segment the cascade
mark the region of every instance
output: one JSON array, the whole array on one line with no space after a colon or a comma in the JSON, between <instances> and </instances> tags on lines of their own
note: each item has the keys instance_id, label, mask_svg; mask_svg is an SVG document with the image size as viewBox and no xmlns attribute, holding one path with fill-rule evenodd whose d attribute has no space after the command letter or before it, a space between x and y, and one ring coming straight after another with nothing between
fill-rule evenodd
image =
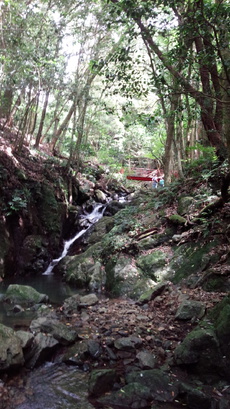
<instances>
[{"instance_id":1,"label":"cascade","mask_svg":"<svg viewBox=\"0 0 230 409\"><path fill-rule=\"evenodd\" d=\"M106 206L107 205L100 204L96 204L92 211L93 212L87 212L83 213L80 217L85 222L86 226L79 232L73 237L71 239L64 241L64 245L63 250L59 258L53 259L43 274L44 275L48 275L52 274L52 272L55 266L67 255L70 248L73 243L78 239L94 224L103 216Z\"/></svg>"}]
</instances>

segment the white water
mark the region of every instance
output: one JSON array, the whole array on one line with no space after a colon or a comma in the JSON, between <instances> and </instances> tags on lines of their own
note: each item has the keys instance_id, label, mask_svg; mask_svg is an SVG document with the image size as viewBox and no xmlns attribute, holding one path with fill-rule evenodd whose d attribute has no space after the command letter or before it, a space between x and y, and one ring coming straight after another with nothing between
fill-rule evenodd
<instances>
[{"instance_id":1,"label":"white water","mask_svg":"<svg viewBox=\"0 0 230 409\"><path fill-rule=\"evenodd\" d=\"M77 233L74 237L66 241L64 241L64 247L62 252L59 258L55 259L53 259L46 270L43 274L44 275L48 275L52 274L53 269L68 253L68 251L71 245L80 237L94 224L102 217L105 209L105 205L99 204L97 205L96 205L92 212L84 215L81 215L81 218L86 220L88 221L90 225L86 228Z\"/></svg>"}]
</instances>

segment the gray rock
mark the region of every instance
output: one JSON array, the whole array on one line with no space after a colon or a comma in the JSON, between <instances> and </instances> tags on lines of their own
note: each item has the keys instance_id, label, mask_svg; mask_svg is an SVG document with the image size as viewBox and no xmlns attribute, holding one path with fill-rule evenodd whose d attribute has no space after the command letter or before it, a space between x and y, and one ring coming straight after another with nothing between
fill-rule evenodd
<instances>
[{"instance_id":1,"label":"gray rock","mask_svg":"<svg viewBox=\"0 0 230 409\"><path fill-rule=\"evenodd\" d=\"M40 333L35 336L34 341L33 347L31 348L30 355L26 357L28 360L26 364L27 367L32 368L36 367L40 365L46 361L49 361L59 345L60 345L58 341L52 336Z\"/></svg>"},{"instance_id":2,"label":"gray rock","mask_svg":"<svg viewBox=\"0 0 230 409\"><path fill-rule=\"evenodd\" d=\"M185 320L199 319L203 317L205 313L205 306L202 302L198 301L190 300L184 300L179 307L176 313L175 317L176 319Z\"/></svg>"},{"instance_id":3,"label":"gray rock","mask_svg":"<svg viewBox=\"0 0 230 409\"><path fill-rule=\"evenodd\" d=\"M136 382L123 386L120 390L113 392L109 395L98 399L98 402L104 405L109 406L113 406L125 409L139 409L147 407L148 401L150 401L152 396L149 388Z\"/></svg>"},{"instance_id":4,"label":"gray rock","mask_svg":"<svg viewBox=\"0 0 230 409\"><path fill-rule=\"evenodd\" d=\"M134 351L134 350L142 345L142 341L140 338L133 336L129 337L126 337L118 338L114 343L115 348L119 350L130 351Z\"/></svg>"},{"instance_id":5,"label":"gray rock","mask_svg":"<svg viewBox=\"0 0 230 409\"><path fill-rule=\"evenodd\" d=\"M16 332L16 334L19 338L21 341L21 345L23 350L28 348L31 347L32 344L34 339L34 335L29 332L20 330Z\"/></svg>"},{"instance_id":6,"label":"gray rock","mask_svg":"<svg viewBox=\"0 0 230 409\"><path fill-rule=\"evenodd\" d=\"M22 348L21 341L16 332L12 329L1 324L0 325L0 371L10 370L18 368L24 364L24 360Z\"/></svg>"},{"instance_id":7,"label":"gray rock","mask_svg":"<svg viewBox=\"0 0 230 409\"><path fill-rule=\"evenodd\" d=\"M91 293L93 294L89 294L81 297L80 298L79 306L81 307L90 306L97 304L99 300L97 296L96 295L96 294Z\"/></svg>"},{"instance_id":8,"label":"gray rock","mask_svg":"<svg viewBox=\"0 0 230 409\"><path fill-rule=\"evenodd\" d=\"M30 326L30 329L34 332L42 332L53 336L53 338L57 340L60 344L64 345L68 345L74 342L78 339L78 333L70 327L57 320L53 319L48 319L44 317L42 317L35 320L33 320Z\"/></svg>"},{"instance_id":9,"label":"gray rock","mask_svg":"<svg viewBox=\"0 0 230 409\"><path fill-rule=\"evenodd\" d=\"M82 366L84 363L89 353L88 348L88 342L84 340L77 342L67 350L63 357L63 362L73 365Z\"/></svg>"},{"instance_id":10,"label":"gray rock","mask_svg":"<svg viewBox=\"0 0 230 409\"><path fill-rule=\"evenodd\" d=\"M171 377L165 372L159 369L153 369L149 370L139 371L130 372L127 376L127 384L133 383L137 383L148 388L149 388L151 394L151 398L161 402L172 402L177 397L179 390L179 386L178 382L175 378Z\"/></svg>"},{"instance_id":11,"label":"gray rock","mask_svg":"<svg viewBox=\"0 0 230 409\"><path fill-rule=\"evenodd\" d=\"M156 362L155 358L153 354L146 350L147 351L140 351L136 356L137 360L138 359L140 367L143 369L153 369L155 366Z\"/></svg>"}]
</instances>

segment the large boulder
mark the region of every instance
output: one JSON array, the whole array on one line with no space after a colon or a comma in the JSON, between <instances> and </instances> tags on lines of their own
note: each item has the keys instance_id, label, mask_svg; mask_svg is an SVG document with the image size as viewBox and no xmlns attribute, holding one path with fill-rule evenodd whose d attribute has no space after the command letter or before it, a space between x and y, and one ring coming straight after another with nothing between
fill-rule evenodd
<instances>
[{"instance_id":1,"label":"large boulder","mask_svg":"<svg viewBox=\"0 0 230 409\"><path fill-rule=\"evenodd\" d=\"M5 371L19 368L24 364L24 360L22 346L21 341L16 332L12 329L1 324L0 325L0 371Z\"/></svg>"},{"instance_id":2,"label":"large boulder","mask_svg":"<svg viewBox=\"0 0 230 409\"><path fill-rule=\"evenodd\" d=\"M135 265L132 258L133 257L125 256L122 254L116 259L112 259L105 265L106 277L106 289L112 293L117 296L125 295L131 297L129 298L138 299L141 294L155 284L154 282L143 274Z\"/></svg>"},{"instance_id":3,"label":"large boulder","mask_svg":"<svg viewBox=\"0 0 230 409\"><path fill-rule=\"evenodd\" d=\"M189 333L182 342L182 343L178 345L174 352L175 363L178 365L182 365L192 369L194 373L207 380L210 379L212 372L216 378L216 376L220 375L223 369L223 355L221 352L219 342L217 337L215 333L211 328L207 329L203 328L198 328Z\"/></svg>"},{"instance_id":4,"label":"large boulder","mask_svg":"<svg viewBox=\"0 0 230 409\"><path fill-rule=\"evenodd\" d=\"M158 250L157 250L145 255L139 256L136 262L137 266L142 270L145 275L154 280L158 274L158 271L164 268L167 263L167 259L168 257L166 253Z\"/></svg>"},{"instance_id":5,"label":"large boulder","mask_svg":"<svg viewBox=\"0 0 230 409\"><path fill-rule=\"evenodd\" d=\"M4 297L3 296L3 301L12 305L18 304L27 307L29 307L36 304L44 303L48 302L48 296L40 293L32 287L30 286L21 285L17 284L11 284L7 289L7 290Z\"/></svg>"}]
</instances>

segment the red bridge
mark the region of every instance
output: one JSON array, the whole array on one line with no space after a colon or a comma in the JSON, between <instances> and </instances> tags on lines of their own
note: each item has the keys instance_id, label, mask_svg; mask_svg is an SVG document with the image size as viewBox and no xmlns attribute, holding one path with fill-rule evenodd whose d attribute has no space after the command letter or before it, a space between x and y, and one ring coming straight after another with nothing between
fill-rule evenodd
<instances>
[{"instance_id":1,"label":"red bridge","mask_svg":"<svg viewBox=\"0 0 230 409\"><path fill-rule=\"evenodd\" d=\"M155 177L159 180L162 176L163 178L163 172L159 169L155 169L137 168L133 168L130 170L132 170L134 174L133 175L129 175L126 177L128 180L147 181L152 181L153 177Z\"/></svg>"}]
</instances>

